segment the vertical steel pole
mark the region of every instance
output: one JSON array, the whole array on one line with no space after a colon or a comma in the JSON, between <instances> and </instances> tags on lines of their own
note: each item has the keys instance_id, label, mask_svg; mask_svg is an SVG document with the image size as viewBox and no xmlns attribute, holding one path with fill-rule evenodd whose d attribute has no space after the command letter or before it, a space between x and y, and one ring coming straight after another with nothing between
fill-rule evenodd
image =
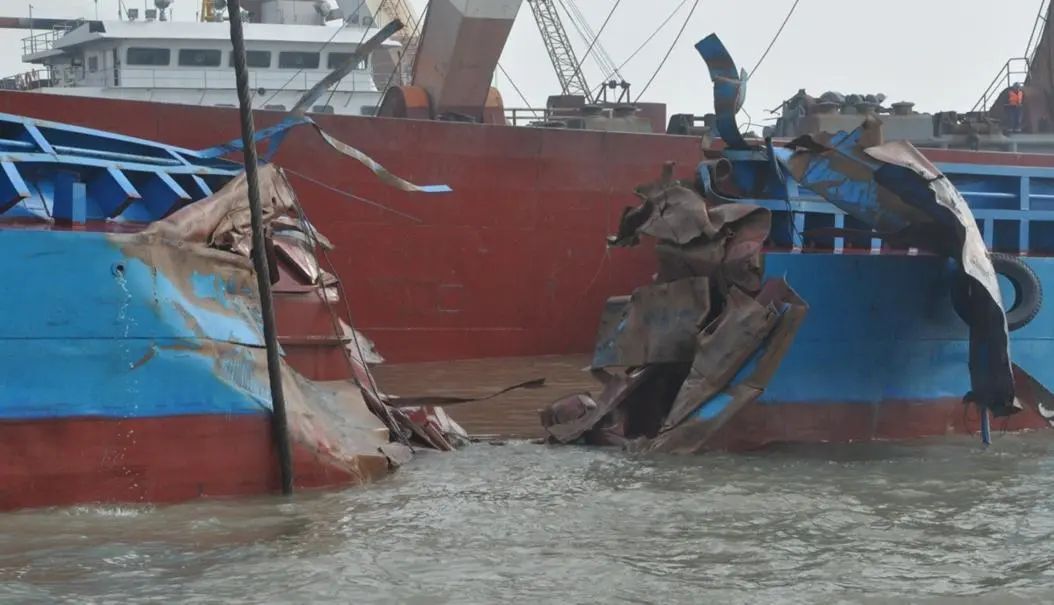
<instances>
[{"instance_id":1,"label":"vertical steel pole","mask_svg":"<svg viewBox=\"0 0 1054 605\"><path fill-rule=\"evenodd\" d=\"M228 0L229 20L240 112L244 162L246 172L251 215L252 237L252 256L260 295L270 388L273 412L272 417L273 438L276 446L281 474L282 493L287 495L293 492L293 475L288 425L282 383L269 271L265 248L257 170L257 153L246 62L246 57L239 0Z\"/></svg>"}]
</instances>

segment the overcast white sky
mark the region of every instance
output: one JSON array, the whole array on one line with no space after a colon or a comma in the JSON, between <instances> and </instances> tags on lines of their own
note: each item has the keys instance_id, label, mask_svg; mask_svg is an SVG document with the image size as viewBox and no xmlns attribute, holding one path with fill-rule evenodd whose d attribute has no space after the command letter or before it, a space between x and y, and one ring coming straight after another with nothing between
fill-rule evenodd
<instances>
[{"instance_id":1,"label":"overcast white sky","mask_svg":"<svg viewBox=\"0 0 1054 605\"><path fill-rule=\"evenodd\" d=\"M750 85L746 107L756 123L765 119L767 110L803 87L816 96L826 90L865 93L883 92L892 100L912 100L923 111L969 110L1007 58L1022 56L1041 0L881 0L801 0L798 9ZM739 65L750 71L779 26L794 0L701 0L683 36L642 100L666 101L669 113L686 112L701 114L712 110L711 86L704 64L695 52L692 44L712 32L719 33ZM501 62L532 105L543 105L547 95L558 92L558 84L528 7L524 2ZM617 64L629 56L679 4L681 0L623 0L599 40ZM676 18L622 72L639 93L670 46L693 0L689 0ZM32 0L34 16L94 18L96 4L93 0ZM0 30L0 75L18 72L22 31ZM617 0L576 0L596 31ZM0 0L0 15L27 16L29 3L22 0ZM195 0L175 0L174 15L178 20L193 19L199 3ZM520 106L523 102L501 74L497 80L507 106ZM116 18L118 0L97 0L100 18ZM591 84L603 77L595 62L587 61L584 70ZM569 33L581 52L586 46L568 25ZM410 0L420 10L426 0ZM142 0L126 0L130 5L139 6Z\"/></svg>"}]
</instances>

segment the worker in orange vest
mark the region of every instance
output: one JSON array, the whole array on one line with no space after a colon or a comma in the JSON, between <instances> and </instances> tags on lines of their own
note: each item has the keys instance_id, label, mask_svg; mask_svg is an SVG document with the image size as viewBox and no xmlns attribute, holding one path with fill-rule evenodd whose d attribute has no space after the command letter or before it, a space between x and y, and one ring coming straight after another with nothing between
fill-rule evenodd
<instances>
[{"instance_id":1,"label":"worker in orange vest","mask_svg":"<svg viewBox=\"0 0 1054 605\"><path fill-rule=\"evenodd\" d=\"M1006 111L1009 123L1009 132L1021 132L1022 112L1022 107L1024 94L1020 82L1013 84L1008 93L1008 99L1006 107Z\"/></svg>"}]
</instances>

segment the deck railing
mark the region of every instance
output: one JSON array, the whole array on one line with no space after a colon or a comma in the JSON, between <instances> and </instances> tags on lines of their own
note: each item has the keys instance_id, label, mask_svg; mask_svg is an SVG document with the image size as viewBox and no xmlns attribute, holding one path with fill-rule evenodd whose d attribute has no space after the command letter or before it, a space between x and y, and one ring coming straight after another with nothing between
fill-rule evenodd
<instances>
[{"instance_id":1,"label":"deck railing","mask_svg":"<svg viewBox=\"0 0 1054 605\"><path fill-rule=\"evenodd\" d=\"M20 91L33 90L53 85L54 81L51 72L46 69L35 69L29 71L2 78L0 78L0 90L13 90Z\"/></svg>"},{"instance_id":2,"label":"deck railing","mask_svg":"<svg viewBox=\"0 0 1054 605\"><path fill-rule=\"evenodd\" d=\"M75 27L80 25L83 21L77 20L37 33L35 33L22 39L22 56L48 51L52 49L56 41Z\"/></svg>"},{"instance_id":3,"label":"deck railing","mask_svg":"<svg viewBox=\"0 0 1054 605\"><path fill-rule=\"evenodd\" d=\"M1007 61L972 108L971 112L987 112L998 99L1002 92L1008 88L1015 82L1024 81L1030 70L1030 60L1026 57L1017 57Z\"/></svg>"},{"instance_id":4,"label":"deck railing","mask_svg":"<svg viewBox=\"0 0 1054 605\"><path fill-rule=\"evenodd\" d=\"M1000 252L1041 256L1054 256L1054 168L937 162L937 166L967 200L987 248ZM832 228L870 230L865 224L852 218L817 195L788 181L788 200L744 199L740 201L766 207L772 211L772 241L776 246L807 250L842 252L851 249L878 254L890 249L882 240L863 235L859 238L810 235L812 231Z\"/></svg>"}]
</instances>

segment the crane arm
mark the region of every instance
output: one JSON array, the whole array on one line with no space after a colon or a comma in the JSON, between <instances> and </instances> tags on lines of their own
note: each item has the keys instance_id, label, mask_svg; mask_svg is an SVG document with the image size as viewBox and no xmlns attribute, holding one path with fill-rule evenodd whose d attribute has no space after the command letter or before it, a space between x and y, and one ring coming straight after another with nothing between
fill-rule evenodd
<instances>
[{"instance_id":1,"label":"crane arm","mask_svg":"<svg viewBox=\"0 0 1054 605\"><path fill-rule=\"evenodd\" d=\"M528 0L544 44L564 94L576 94L584 96L588 102L592 102L591 91L581 71L578 60L553 0Z\"/></svg>"}]
</instances>

